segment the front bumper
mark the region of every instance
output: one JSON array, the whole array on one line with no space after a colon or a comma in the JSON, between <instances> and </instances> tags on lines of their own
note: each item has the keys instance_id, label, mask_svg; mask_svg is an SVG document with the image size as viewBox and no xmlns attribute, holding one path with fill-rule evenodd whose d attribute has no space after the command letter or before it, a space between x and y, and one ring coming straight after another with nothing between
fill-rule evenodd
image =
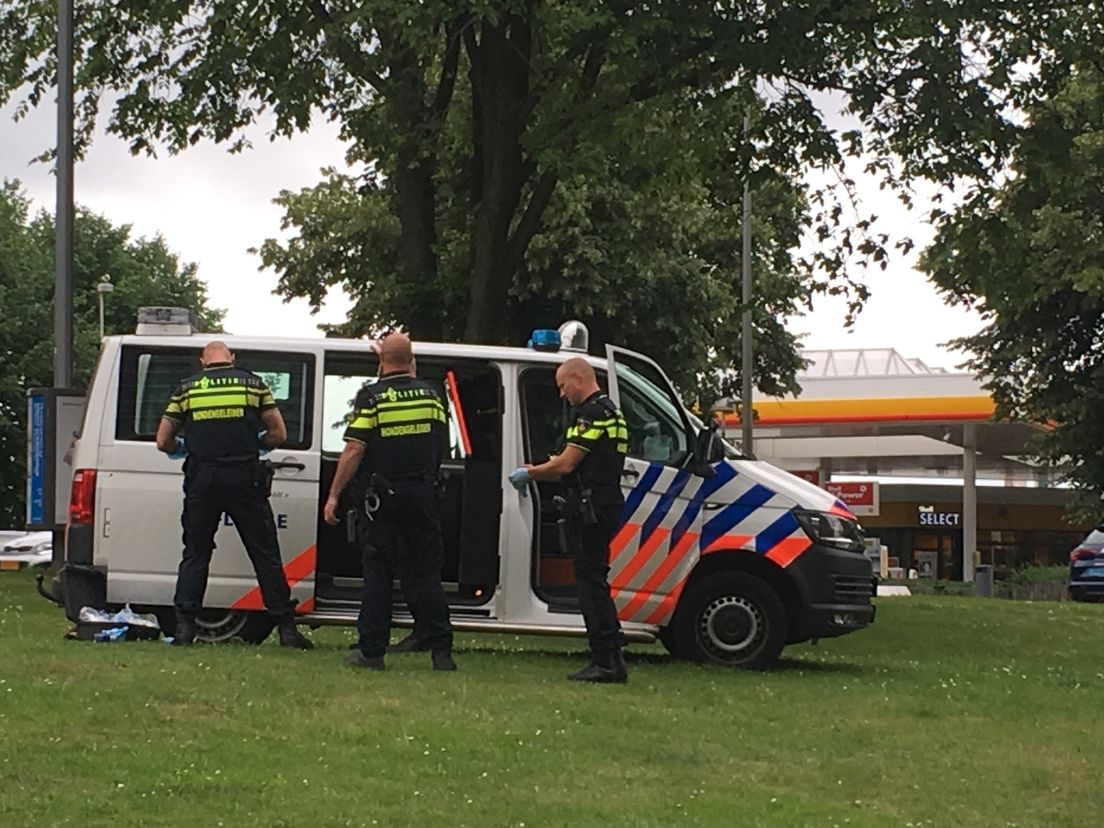
<instances>
[{"instance_id":1,"label":"front bumper","mask_svg":"<svg viewBox=\"0 0 1104 828\"><path fill-rule=\"evenodd\" d=\"M876 609L872 602L877 587L870 561L864 554L847 552L815 543L811 548L795 560L787 570L805 599L795 634L791 636L791 643L810 639L840 636L869 626L875 619Z\"/></svg>"}]
</instances>

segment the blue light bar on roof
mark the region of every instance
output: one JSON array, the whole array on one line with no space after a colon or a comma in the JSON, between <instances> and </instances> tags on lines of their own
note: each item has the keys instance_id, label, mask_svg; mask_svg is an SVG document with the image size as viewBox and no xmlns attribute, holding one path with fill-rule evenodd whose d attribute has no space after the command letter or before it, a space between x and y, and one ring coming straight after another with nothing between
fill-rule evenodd
<instances>
[{"instance_id":1,"label":"blue light bar on roof","mask_svg":"<svg viewBox=\"0 0 1104 828\"><path fill-rule=\"evenodd\" d=\"M554 352L559 350L561 345L561 338L558 330L546 329L534 329L528 342L528 347L540 351L549 351Z\"/></svg>"}]
</instances>

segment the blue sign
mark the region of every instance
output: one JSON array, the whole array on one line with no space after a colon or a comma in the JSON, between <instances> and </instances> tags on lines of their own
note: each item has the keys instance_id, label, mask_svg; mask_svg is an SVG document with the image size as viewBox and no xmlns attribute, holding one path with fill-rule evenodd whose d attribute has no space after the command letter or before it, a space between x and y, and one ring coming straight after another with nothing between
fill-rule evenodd
<instances>
[{"instance_id":1,"label":"blue sign","mask_svg":"<svg viewBox=\"0 0 1104 828\"><path fill-rule=\"evenodd\" d=\"M32 525L41 525L45 523L46 489L45 473L46 469L46 401L44 396L37 395L30 398L30 412L28 456L28 523Z\"/></svg>"}]
</instances>

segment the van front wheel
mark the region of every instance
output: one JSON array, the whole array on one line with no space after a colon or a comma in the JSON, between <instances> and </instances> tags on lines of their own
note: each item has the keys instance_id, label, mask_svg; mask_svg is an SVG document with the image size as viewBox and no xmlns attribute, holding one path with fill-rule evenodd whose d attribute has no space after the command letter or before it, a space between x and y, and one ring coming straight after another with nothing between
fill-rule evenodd
<instances>
[{"instance_id":1,"label":"van front wheel","mask_svg":"<svg viewBox=\"0 0 1104 828\"><path fill-rule=\"evenodd\" d=\"M673 620L674 644L678 655L693 660L752 670L766 669L776 662L785 644L787 632L784 606L775 591L759 577L743 572L723 572L710 575L691 586L683 595Z\"/></svg>"}]
</instances>

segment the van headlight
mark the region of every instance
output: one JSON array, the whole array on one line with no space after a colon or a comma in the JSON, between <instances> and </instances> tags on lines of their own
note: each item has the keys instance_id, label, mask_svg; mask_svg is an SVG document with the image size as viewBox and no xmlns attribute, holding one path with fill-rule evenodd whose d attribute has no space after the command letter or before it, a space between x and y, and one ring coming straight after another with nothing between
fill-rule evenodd
<instances>
[{"instance_id":1,"label":"van headlight","mask_svg":"<svg viewBox=\"0 0 1104 828\"><path fill-rule=\"evenodd\" d=\"M794 509L794 513L801 527L813 541L834 548L859 553L864 553L864 540L862 531L857 521L847 519L831 513Z\"/></svg>"},{"instance_id":2,"label":"van headlight","mask_svg":"<svg viewBox=\"0 0 1104 828\"><path fill-rule=\"evenodd\" d=\"M52 541L45 541L34 546L31 551L34 555L41 555L52 554Z\"/></svg>"}]
</instances>

